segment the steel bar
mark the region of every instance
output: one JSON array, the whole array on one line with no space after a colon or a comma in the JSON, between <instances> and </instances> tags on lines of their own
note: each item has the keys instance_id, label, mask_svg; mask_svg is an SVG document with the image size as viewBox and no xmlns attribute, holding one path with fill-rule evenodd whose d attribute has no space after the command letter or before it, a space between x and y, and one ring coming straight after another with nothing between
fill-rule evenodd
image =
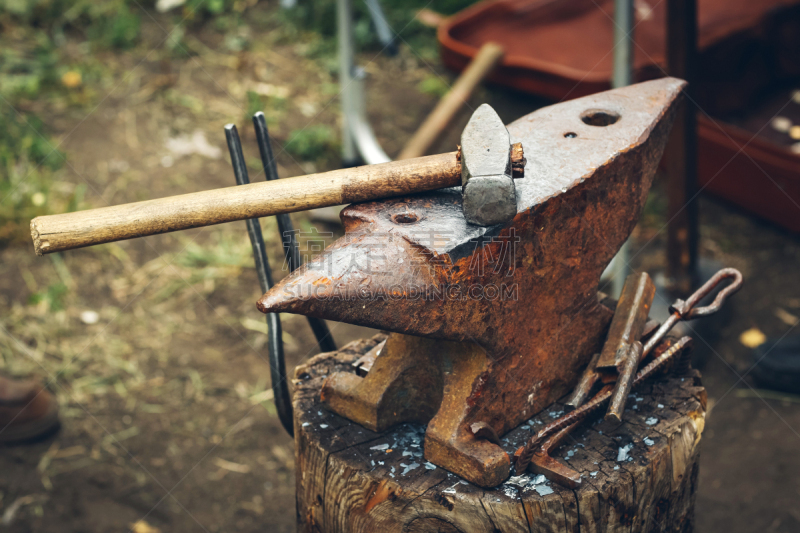
<instances>
[{"instance_id":1,"label":"steel bar","mask_svg":"<svg viewBox=\"0 0 800 533\"><path fill-rule=\"evenodd\" d=\"M743 282L742 274L738 270L730 268L720 270L686 300L678 300L669 308L672 312L670 316L660 327L645 344L641 356L643 360L649 353L680 320L689 320L716 313L727 298L739 290ZM723 279L732 279L731 283L719 292L711 304L701 307L695 307L697 303L713 291Z\"/></svg>"},{"instance_id":2,"label":"steel bar","mask_svg":"<svg viewBox=\"0 0 800 533\"><path fill-rule=\"evenodd\" d=\"M292 437L294 433L293 422L293 415L286 376L281 324L278 313L268 313L266 316L270 372L276 408L282 425ZM260 225L258 219L247 219L246 223L254 257L258 278L262 291L266 292L273 286L273 282ZM249 178L236 125L230 124L225 126L225 133L237 185L245 185L249 183Z\"/></svg>"},{"instance_id":3,"label":"steel bar","mask_svg":"<svg viewBox=\"0 0 800 533\"><path fill-rule=\"evenodd\" d=\"M269 133L264 114L259 111L253 115L253 122L262 164L267 182L279 179L276 162L271 145ZM301 265L296 235L289 214L276 214L276 219L282 240L285 258L288 271L291 272Z\"/></svg>"},{"instance_id":4,"label":"steel bar","mask_svg":"<svg viewBox=\"0 0 800 533\"><path fill-rule=\"evenodd\" d=\"M578 488L581 484L581 474L570 467L561 463L550 455L563 441L580 423L580 420L564 428L547 439L535 453L533 459L526 468L534 473L544 475L549 480L572 489Z\"/></svg>"},{"instance_id":5,"label":"steel bar","mask_svg":"<svg viewBox=\"0 0 800 533\"><path fill-rule=\"evenodd\" d=\"M610 328L607 340L604 344L598 364L598 368L611 368L618 367L627 356L632 344L640 339L644 331L653 299L655 295L655 286L647 273L628 275L622 290Z\"/></svg>"},{"instance_id":6,"label":"steel bar","mask_svg":"<svg viewBox=\"0 0 800 533\"><path fill-rule=\"evenodd\" d=\"M606 421L618 424L622 422L622 417L629 392L630 392L634 376L640 360L641 360L642 346L641 342L635 341L628 349L628 353L619 368L619 376L615 385L609 407L605 417Z\"/></svg>"},{"instance_id":7,"label":"steel bar","mask_svg":"<svg viewBox=\"0 0 800 533\"><path fill-rule=\"evenodd\" d=\"M264 114L260 111L253 115L253 121L262 164L267 181L271 181L279 179L276 162L272 149L267 125ZM297 240L297 236L290 218L288 214L280 214L276 217L283 244L287 267L290 273L300 266L301 262ZM324 320L313 317L307 317L309 325L313 332L321 351L327 352L336 350L336 345Z\"/></svg>"},{"instance_id":8,"label":"steel bar","mask_svg":"<svg viewBox=\"0 0 800 533\"><path fill-rule=\"evenodd\" d=\"M580 407L586 400L589 396L600 375L597 369L597 364L600 357L600 352L594 354L589 364L583 373L578 383L569 398L565 403L565 408L570 411Z\"/></svg>"},{"instance_id":9,"label":"steel bar","mask_svg":"<svg viewBox=\"0 0 800 533\"><path fill-rule=\"evenodd\" d=\"M627 86L633 83L634 10L633 0L615 0L614 7L614 47L612 73L612 88L618 88ZM611 280L611 295L616 298L620 296L626 278L630 271L629 262L629 243L627 240L607 268L607 274Z\"/></svg>"}]
</instances>

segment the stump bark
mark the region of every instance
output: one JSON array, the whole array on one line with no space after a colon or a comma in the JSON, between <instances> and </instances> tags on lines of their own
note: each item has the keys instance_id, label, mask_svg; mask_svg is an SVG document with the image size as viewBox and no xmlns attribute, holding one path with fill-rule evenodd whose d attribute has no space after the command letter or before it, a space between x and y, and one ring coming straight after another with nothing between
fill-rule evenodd
<instances>
[{"instance_id":1,"label":"stump bark","mask_svg":"<svg viewBox=\"0 0 800 533\"><path fill-rule=\"evenodd\" d=\"M553 455L583 474L581 487L571 490L528 473L512 478L495 489L481 489L423 459L424 426L407 423L382 433L372 432L325 409L318 396L324 377L335 371L353 371L352 363L386 337L378 335L354 342L335 352L321 354L296 369L294 404L296 447L298 531L328 533L395 532L411 533L432 532L462 533L485 532L582 532L619 531L633 532L692 531L698 468L699 443L704 425L706 395L696 371L684 376L663 376L636 389L630 396L622 425L612 428L599 416L581 425ZM538 428L561 415L562 406L556 403L503 437L503 448L511 454Z\"/></svg>"}]
</instances>

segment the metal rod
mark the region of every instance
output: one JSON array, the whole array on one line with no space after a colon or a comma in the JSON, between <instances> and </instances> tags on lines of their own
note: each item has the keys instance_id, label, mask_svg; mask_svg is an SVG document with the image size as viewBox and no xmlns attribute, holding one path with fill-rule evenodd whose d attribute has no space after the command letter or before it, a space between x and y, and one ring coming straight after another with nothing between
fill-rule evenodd
<instances>
[{"instance_id":1,"label":"metal rod","mask_svg":"<svg viewBox=\"0 0 800 533\"><path fill-rule=\"evenodd\" d=\"M619 376L615 385L607 412L604 419L615 424L621 424L625 406L640 359L642 351L642 342L636 341L629 347L625 358L621 363L619 371Z\"/></svg>"},{"instance_id":2,"label":"metal rod","mask_svg":"<svg viewBox=\"0 0 800 533\"><path fill-rule=\"evenodd\" d=\"M268 313L266 317L267 326L270 373L274 395L274 400L280 421L288 433L293 437L293 416L290 397L286 375L283 347L281 323L278 314ZM259 282L263 293L273 286L273 282L260 226L258 219L247 219L246 224L252 248ZM229 123L225 128L226 138L237 185L244 185L250 183L243 154L240 139L235 125Z\"/></svg>"},{"instance_id":3,"label":"metal rod","mask_svg":"<svg viewBox=\"0 0 800 533\"><path fill-rule=\"evenodd\" d=\"M253 122L262 164L267 181L279 179L276 163L272 149L267 125L263 112L259 111L253 115ZM289 214L278 214L276 218L282 241L286 263L289 272L294 271L301 264L296 236Z\"/></svg>"},{"instance_id":4,"label":"metal rod","mask_svg":"<svg viewBox=\"0 0 800 533\"><path fill-rule=\"evenodd\" d=\"M389 25L382 8L378 0L365 0L366 6L370 14L379 40L384 47L383 52L390 57L396 55L398 50L394 37L394 33Z\"/></svg>"},{"instance_id":5,"label":"metal rod","mask_svg":"<svg viewBox=\"0 0 800 533\"><path fill-rule=\"evenodd\" d=\"M679 105L667 149L666 156L668 180L668 222L667 267L668 289L677 294L688 294L697 283L698 239L697 169L697 133L696 112L691 101L695 76L697 49L697 0L667 0L667 63L669 75L689 81L685 91L686 96Z\"/></svg>"},{"instance_id":6,"label":"metal rod","mask_svg":"<svg viewBox=\"0 0 800 533\"><path fill-rule=\"evenodd\" d=\"M278 179L277 165L273 154L267 125L263 112L258 111L253 117L253 121L255 129L257 142L266 178L269 181ZM282 238L287 267L291 273L302 264L296 235L289 214L276 215L280 233ZM324 320L312 317L307 317L310 326L315 336L321 351L327 352L336 350L335 342Z\"/></svg>"}]
</instances>

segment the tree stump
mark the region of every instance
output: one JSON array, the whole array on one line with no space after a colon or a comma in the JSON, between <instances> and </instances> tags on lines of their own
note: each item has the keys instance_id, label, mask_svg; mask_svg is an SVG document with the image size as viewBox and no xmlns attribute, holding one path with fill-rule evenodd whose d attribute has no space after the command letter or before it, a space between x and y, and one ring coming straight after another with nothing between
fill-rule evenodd
<instances>
[{"instance_id":1,"label":"tree stump","mask_svg":"<svg viewBox=\"0 0 800 533\"><path fill-rule=\"evenodd\" d=\"M424 426L405 424L383 433L374 433L325 409L318 396L324 377L335 371L353 371L352 363L386 337L378 335L354 342L335 352L320 354L296 370L294 405L296 446L298 531L323 533L410 532L574 532L619 531L633 532L692 531L698 468L698 445L704 425L706 395L696 371L682 377L662 376L635 389L628 400L624 424L615 428L605 423L600 415L584 423L552 454L583 474L581 486L573 491L529 473L514 477L495 489L482 489L426 461L423 456ZM502 438L503 447L511 455L532 433L561 414L564 408L556 403Z\"/></svg>"}]
</instances>

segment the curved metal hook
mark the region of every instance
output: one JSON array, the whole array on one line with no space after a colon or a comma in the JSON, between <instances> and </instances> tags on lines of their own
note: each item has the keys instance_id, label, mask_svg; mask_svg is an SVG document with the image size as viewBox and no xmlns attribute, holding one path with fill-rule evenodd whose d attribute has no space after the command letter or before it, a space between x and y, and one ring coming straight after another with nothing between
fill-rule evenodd
<instances>
[{"instance_id":1,"label":"curved metal hook","mask_svg":"<svg viewBox=\"0 0 800 533\"><path fill-rule=\"evenodd\" d=\"M696 291L685 301L680 299L670 306L670 311L674 313L678 313L683 320L689 320L700 317L708 316L717 312L728 297L735 293L741 288L743 281L743 276L737 269L731 268L725 268L720 270ZM714 290L725 278L734 280L726 287L719 292L712 303L708 305L695 308L696 304Z\"/></svg>"}]
</instances>

